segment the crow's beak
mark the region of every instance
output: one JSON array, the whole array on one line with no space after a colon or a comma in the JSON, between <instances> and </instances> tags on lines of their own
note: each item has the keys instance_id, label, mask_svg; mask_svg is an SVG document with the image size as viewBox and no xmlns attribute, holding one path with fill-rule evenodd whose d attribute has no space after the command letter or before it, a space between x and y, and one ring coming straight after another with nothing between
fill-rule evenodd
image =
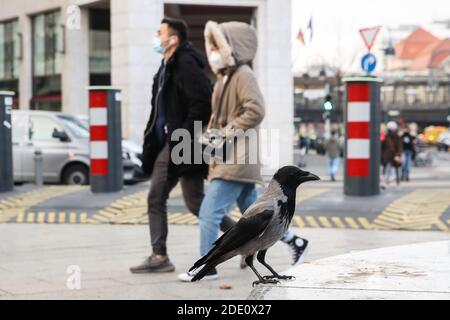
<instances>
[{"instance_id":1,"label":"crow's beak","mask_svg":"<svg viewBox=\"0 0 450 320\"><path fill-rule=\"evenodd\" d=\"M318 176L311 173L310 173L305 177L302 179L306 182L307 181L317 181L321 180L319 176L318 178Z\"/></svg>"}]
</instances>

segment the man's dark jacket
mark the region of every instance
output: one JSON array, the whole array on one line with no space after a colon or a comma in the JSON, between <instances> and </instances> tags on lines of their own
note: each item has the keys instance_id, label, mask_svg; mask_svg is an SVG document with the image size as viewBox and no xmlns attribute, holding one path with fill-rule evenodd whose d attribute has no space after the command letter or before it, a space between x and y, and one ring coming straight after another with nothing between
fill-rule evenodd
<instances>
[{"instance_id":1,"label":"man's dark jacket","mask_svg":"<svg viewBox=\"0 0 450 320\"><path fill-rule=\"evenodd\" d=\"M174 131L182 128L188 130L192 139L191 144L191 150L192 158L190 164L185 164L175 165L171 160L169 163L169 175L176 177L180 177L188 175L197 174L207 177L208 166L205 164L194 164L194 121L201 121L204 126L208 124L211 114L211 103L212 87L210 82L204 72L205 60L198 50L193 48L189 42L183 42L178 48L170 60L166 63L166 71L163 94L164 107L166 112L169 145L171 151L178 142L171 142L171 136ZM148 174L152 174L155 162L158 155L165 145L159 144L155 130L155 125L157 113L156 101L158 92L158 80L163 66L153 78L152 98L151 102L152 110L144 135L143 158L143 170Z\"/></svg>"}]
</instances>

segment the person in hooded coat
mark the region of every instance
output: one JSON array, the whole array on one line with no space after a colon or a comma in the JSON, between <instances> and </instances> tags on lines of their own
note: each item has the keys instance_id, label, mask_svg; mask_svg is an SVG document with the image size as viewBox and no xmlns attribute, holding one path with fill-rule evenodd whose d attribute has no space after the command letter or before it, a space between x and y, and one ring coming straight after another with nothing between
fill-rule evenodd
<instances>
[{"instance_id":1,"label":"person in hooded coat","mask_svg":"<svg viewBox=\"0 0 450 320\"><path fill-rule=\"evenodd\" d=\"M210 163L208 178L210 182L200 209L200 250L201 256L205 256L212 248L219 235L219 225L222 220L237 204L242 214L257 200L256 184L264 185L261 173L261 163L259 159L258 140L259 127L265 116L265 103L254 72L251 66L256 56L258 44L256 30L248 24L240 22L230 22L219 24L210 20L205 26L205 44L207 56L212 70L217 77L212 96L212 114L209 127L221 133L223 137L234 142L227 157L222 161L215 159ZM302 262L309 242L296 236L293 232L288 232L282 240L289 245L293 258L294 264ZM191 281L196 274L189 272L179 275L179 279L183 281ZM213 269L203 278L209 280L218 278L217 269Z\"/></svg>"},{"instance_id":2,"label":"person in hooded coat","mask_svg":"<svg viewBox=\"0 0 450 320\"><path fill-rule=\"evenodd\" d=\"M382 144L382 160L384 179L386 185L389 186L392 173L392 170L395 170L396 178L396 182L398 186L400 183L400 179L399 170L402 165L402 157L403 149L401 139L398 133L398 127L397 123L392 121L387 124L387 128L388 132Z\"/></svg>"}]
</instances>

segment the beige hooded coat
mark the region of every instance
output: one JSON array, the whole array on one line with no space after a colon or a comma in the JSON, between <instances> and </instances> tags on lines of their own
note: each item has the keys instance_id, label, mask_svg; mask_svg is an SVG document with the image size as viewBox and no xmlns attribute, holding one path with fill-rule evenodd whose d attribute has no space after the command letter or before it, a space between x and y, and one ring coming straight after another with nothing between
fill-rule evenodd
<instances>
[{"instance_id":1,"label":"beige hooded coat","mask_svg":"<svg viewBox=\"0 0 450 320\"><path fill-rule=\"evenodd\" d=\"M265 116L264 100L254 73L248 64L252 63L256 55L258 43L255 29L247 24L239 22L231 22L220 24L211 21L206 24L205 34L207 54L210 58L213 46L217 47L227 67L227 71L213 70L217 76L217 82L214 89L212 100L212 127L220 130L228 136L229 130L244 130L238 135L234 150L230 156L234 163L220 163L214 162L210 164L209 179L220 179L248 183L263 184L259 154L259 127ZM234 68L235 70L230 79L228 75ZM245 142L251 139L252 143ZM242 132L246 133L244 137Z\"/></svg>"}]
</instances>

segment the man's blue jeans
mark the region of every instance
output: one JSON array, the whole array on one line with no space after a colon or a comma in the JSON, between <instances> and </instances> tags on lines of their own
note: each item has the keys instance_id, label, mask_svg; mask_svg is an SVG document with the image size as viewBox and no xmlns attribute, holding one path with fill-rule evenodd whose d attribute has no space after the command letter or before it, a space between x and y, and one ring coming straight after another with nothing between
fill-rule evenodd
<instances>
[{"instance_id":1,"label":"man's blue jeans","mask_svg":"<svg viewBox=\"0 0 450 320\"><path fill-rule=\"evenodd\" d=\"M409 177L411 169L413 152L410 150L404 150L403 155L404 155L403 172L402 171L403 177Z\"/></svg>"},{"instance_id":2,"label":"man's blue jeans","mask_svg":"<svg viewBox=\"0 0 450 320\"><path fill-rule=\"evenodd\" d=\"M201 241L200 245L201 257L207 255L212 248L215 241L218 239L220 224L222 220L237 204L242 214L257 200L258 196L255 185L246 183L227 181L220 179L214 179L207 190L200 211L200 233Z\"/></svg>"},{"instance_id":3,"label":"man's blue jeans","mask_svg":"<svg viewBox=\"0 0 450 320\"><path fill-rule=\"evenodd\" d=\"M340 157L335 157L337 158L329 158L329 175L332 177L336 177L337 174L339 170L340 164Z\"/></svg>"}]
</instances>

